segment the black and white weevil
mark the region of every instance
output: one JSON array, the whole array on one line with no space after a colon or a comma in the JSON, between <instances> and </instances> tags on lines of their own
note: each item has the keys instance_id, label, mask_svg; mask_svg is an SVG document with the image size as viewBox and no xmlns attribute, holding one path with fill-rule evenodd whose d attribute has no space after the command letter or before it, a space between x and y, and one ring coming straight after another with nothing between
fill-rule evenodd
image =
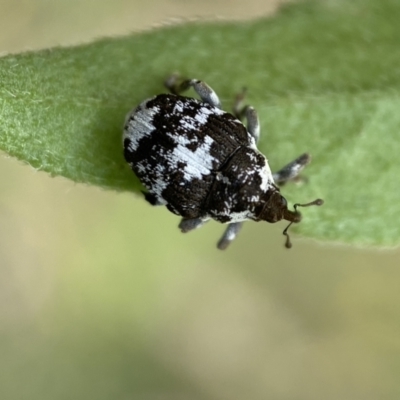
<instances>
[{"instance_id":1,"label":"black and white weevil","mask_svg":"<svg viewBox=\"0 0 400 400\"><path fill-rule=\"evenodd\" d=\"M244 221L248 220L274 222L284 219L291 222L283 232L286 237L285 247L290 248L291 244L287 231L291 224L300 222L302 216L297 210L298 206L323 205L321 198L306 204L294 204L294 212L288 209L286 200L280 193L278 185L298 178L300 171L312 160L306 152L273 175L264 155L259 152L256 145L259 138L260 126L256 111L250 106L242 106L244 94L238 96L232 114L223 111L217 94L204 82L194 79L181 81L177 75L173 75L164 82L172 94L161 94L144 101L127 115L123 136L125 158L148 192L144 193L146 200L153 205L164 205L172 212L182 217L179 227L182 232L188 232L203 225L207 220L212 219L229 224L217 245L219 249L224 249L234 240ZM201 101L178 94L191 87L200 95ZM241 121L244 116L247 121L247 130Z\"/></svg>"}]
</instances>

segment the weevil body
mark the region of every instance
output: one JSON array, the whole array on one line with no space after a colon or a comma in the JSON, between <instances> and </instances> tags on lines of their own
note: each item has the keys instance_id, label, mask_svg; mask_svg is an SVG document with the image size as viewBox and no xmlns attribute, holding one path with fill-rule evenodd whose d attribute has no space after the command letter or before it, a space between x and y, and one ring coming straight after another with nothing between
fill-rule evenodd
<instances>
[{"instance_id":1,"label":"weevil body","mask_svg":"<svg viewBox=\"0 0 400 400\"><path fill-rule=\"evenodd\" d=\"M123 135L124 143L124 157L148 191L145 195L146 200L153 205L164 205L172 212L183 217L179 226L184 233L199 227L210 219L229 224L218 244L218 248L225 249L236 236L244 221L248 220L274 222L285 219L291 222L299 222L301 217L297 210L291 212L287 207L287 203L276 185L294 179L310 160L310 156L305 153L273 175L266 158L257 148L260 128L257 114L251 106L239 107L244 96L238 96L234 109L234 115L222 110L218 96L206 83L196 80L186 80L179 84L176 76L172 76L165 84L173 93L159 95L144 101L127 116ZM192 86L202 100L180 96L178 93ZM243 115L247 120L247 130L240 120ZM284 233L287 237L286 246L290 247L289 237L286 229ZM321 199L306 205L322 204Z\"/></svg>"}]
</instances>

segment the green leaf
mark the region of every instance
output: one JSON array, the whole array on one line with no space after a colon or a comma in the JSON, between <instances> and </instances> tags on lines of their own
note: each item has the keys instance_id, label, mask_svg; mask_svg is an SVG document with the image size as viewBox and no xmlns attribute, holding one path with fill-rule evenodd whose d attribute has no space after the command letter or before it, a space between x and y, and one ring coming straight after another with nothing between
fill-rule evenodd
<instances>
[{"instance_id":1,"label":"green leaf","mask_svg":"<svg viewBox=\"0 0 400 400\"><path fill-rule=\"evenodd\" d=\"M0 148L37 169L74 180L117 190L137 190L140 186L122 158L121 132L126 113L144 99L163 91L162 81L171 72L178 71L184 75L205 80L217 91L227 108L231 106L234 95L245 85L249 90L248 101L258 109L263 126L260 148L268 157L274 171L306 150L313 155L313 162L307 169L308 185L287 185L282 190L286 197L293 202L305 202L321 196L325 201L325 206L304 209L304 221L297 226L301 233L314 238L369 245L394 245L400 242L400 228L396 218L400 212L399 168L398 164L400 124L400 28L400 3L396 0L355 0L351 2L339 1L310 2L288 5L275 17L251 22L197 23L165 28L146 33L117 38L110 38L71 48L60 48L0 58Z\"/></svg>"}]
</instances>

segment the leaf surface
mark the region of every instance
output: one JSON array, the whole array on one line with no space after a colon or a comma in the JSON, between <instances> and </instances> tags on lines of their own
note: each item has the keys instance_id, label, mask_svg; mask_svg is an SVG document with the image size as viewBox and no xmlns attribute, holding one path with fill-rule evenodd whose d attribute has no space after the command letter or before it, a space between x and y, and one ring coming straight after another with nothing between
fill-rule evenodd
<instances>
[{"instance_id":1,"label":"leaf surface","mask_svg":"<svg viewBox=\"0 0 400 400\"><path fill-rule=\"evenodd\" d=\"M393 0L356 0L352 2L342 1L305 2L284 7L275 17L248 22L192 23L119 38L108 38L79 46L6 56L0 60L0 148L37 169L74 180L111 189L136 191L141 187L123 160L121 137L125 114L141 101L163 91L162 80L173 71L207 81L218 93L226 109L230 109L235 94L245 85L248 89L248 101L258 110L262 124L260 147L274 171L305 151L312 153L313 161L306 171L308 184L286 186L281 190L290 202L308 202L319 196L325 200L325 206L304 209L304 220L296 229L306 236L349 243L392 246L400 242L400 228L397 221L400 214L399 167L400 139L400 28L400 2Z\"/></svg>"}]
</instances>

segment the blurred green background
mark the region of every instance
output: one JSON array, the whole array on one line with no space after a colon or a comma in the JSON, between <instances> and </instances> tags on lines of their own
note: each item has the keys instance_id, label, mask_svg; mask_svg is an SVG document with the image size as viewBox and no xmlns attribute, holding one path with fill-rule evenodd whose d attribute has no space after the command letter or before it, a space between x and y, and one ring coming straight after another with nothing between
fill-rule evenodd
<instances>
[{"instance_id":1,"label":"blurred green background","mask_svg":"<svg viewBox=\"0 0 400 400\"><path fill-rule=\"evenodd\" d=\"M233 399L400 399L400 278L398 249L381 251L320 244L293 237L294 247L290 252L283 248L282 225L248 223L238 239L227 252L216 251L215 244L224 227L211 223L190 235L183 235L177 230L178 218L161 208L151 208L139 197L78 185L61 178L52 178L3 155L0 159L0 216L0 399ZM52 46L76 44L102 36L117 35L149 28L171 18L215 17L248 18L274 13L280 1L250 0L156 1L100 0L0 0L0 52L5 53Z\"/></svg>"}]
</instances>

